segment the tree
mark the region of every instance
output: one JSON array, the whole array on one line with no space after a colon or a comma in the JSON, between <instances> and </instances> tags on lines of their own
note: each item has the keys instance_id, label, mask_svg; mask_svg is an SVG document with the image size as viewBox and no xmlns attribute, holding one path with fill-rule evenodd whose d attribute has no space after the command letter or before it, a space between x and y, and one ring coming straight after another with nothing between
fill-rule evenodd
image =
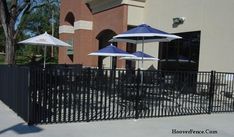
<instances>
[{"instance_id":1,"label":"tree","mask_svg":"<svg viewBox=\"0 0 234 137\"><path fill-rule=\"evenodd\" d=\"M42 7L36 9L29 14L26 14L23 18L27 18L27 20L23 19L22 20L24 21L19 25L19 29L21 30L18 35L19 35L18 40L21 40L26 39L30 37L44 33L46 31L50 34L52 34L52 23L54 23L54 37L58 37L59 17L59 3L56 2L52 4L47 4ZM16 53L16 63L29 63L31 59L32 58L36 55L42 55L43 53L43 46L17 46ZM55 53L52 59L48 57L52 57L48 55L53 52L49 50L51 49L47 47L47 58L48 58L47 62L51 62L49 61L56 62L57 60L57 48L54 48L53 54L54 53ZM53 18L52 20L52 16L53 14Z\"/></svg>"},{"instance_id":2,"label":"tree","mask_svg":"<svg viewBox=\"0 0 234 137\"><path fill-rule=\"evenodd\" d=\"M27 22L25 21L29 18L25 17L25 15L29 14L36 9L55 2L58 2L58 0L0 0L0 22L4 31L5 39L5 63L8 64L13 64L16 62L15 61L16 41L17 37L20 31L19 26L22 22Z\"/></svg>"}]
</instances>

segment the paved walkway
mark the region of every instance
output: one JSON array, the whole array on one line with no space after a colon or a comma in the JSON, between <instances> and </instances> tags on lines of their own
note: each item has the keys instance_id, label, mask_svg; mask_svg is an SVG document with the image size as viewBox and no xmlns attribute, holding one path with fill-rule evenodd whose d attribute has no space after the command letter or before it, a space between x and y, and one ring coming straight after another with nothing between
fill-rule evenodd
<instances>
[{"instance_id":1,"label":"paved walkway","mask_svg":"<svg viewBox=\"0 0 234 137\"><path fill-rule=\"evenodd\" d=\"M156 137L187 136L209 137L213 136L218 137L234 137L234 113L203 115L190 116L170 117L159 118L149 119L143 119L135 121L133 120L126 120L104 121L84 123L78 123L56 124L47 125L29 126L23 122L24 121L20 118L6 106L0 101L0 137L12 137L16 136L25 137ZM178 134L183 131L188 133ZM172 134L172 132L177 132L177 134ZM204 134L201 133L204 132ZM209 134L206 133L209 132Z\"/></svg>"}]
</instances>

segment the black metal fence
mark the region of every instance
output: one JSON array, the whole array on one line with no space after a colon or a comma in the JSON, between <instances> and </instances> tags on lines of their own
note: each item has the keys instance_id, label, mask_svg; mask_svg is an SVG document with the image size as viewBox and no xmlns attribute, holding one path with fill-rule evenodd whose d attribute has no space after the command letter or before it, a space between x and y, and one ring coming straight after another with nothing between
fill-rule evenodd
<instances>
[{"instance_id":1,"label":"black metal fence","mask_svg":"<svg viewBox=\"0 0 234 137\"><path fill-rule=\"evenodd\" d=\"M234 93L233 91L234 73L209 72L178 72L135 70L110 70L83 68L75 68L48 68L44 70L40 68L31 68L29 72L30 76L29 105L30 106L27 112L29 113L29 123L33 124L44 123L56 123L82 121L92 121L103 120L143 118L186 115L203 114L208 114L214 112L234 112Z\"/></svg>"},{"instance_id":2,"label":"black metal fence","mask_svg":"<svg viewBox=\"0 0 234 137\"><path fill-rule=\"evenodd\" d=\"M212 96L213 101L212 102L212 112L234 112L234 73L228 73L220 72L216 72L214 78L214 88L212 92L213 95Z\"/></svg>"},{"instance_id":3,"label":"black metal fence","mask_svg":"<svg viewBox=\"0 0 234 137\"><path fill-rule=\"evenodd\" d=\"M28 96L29 90L29 69L24 67L17 67L2 65L0 65L0 100L1 100L20 116L22 118L26 121L28 122L29 120L29 94Z\"/></svg>"}]
</instances>

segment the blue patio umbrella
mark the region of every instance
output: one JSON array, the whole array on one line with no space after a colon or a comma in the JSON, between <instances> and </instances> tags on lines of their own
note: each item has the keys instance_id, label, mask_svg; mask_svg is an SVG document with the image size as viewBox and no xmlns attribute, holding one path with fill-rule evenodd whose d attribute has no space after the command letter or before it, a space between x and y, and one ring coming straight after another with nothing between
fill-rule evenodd
<instances>
[{"instance_id":1,"label":"blue patio umbrella","mask_svg":"<svg viewBox=\"0 0 234 137\"><path fill-rule=\"evenodd\" d=\"M144 53L140 51L139 51L132 53L132 55L136 56L132 58L135 58L137 60L141 59L143 57L144 60L158 60L158 59L148 54Z\"/></svg>"},{"instance_id":2,"label":"blue patio umbrella","mask_svg":"<svg viewBox=\"0 0 234 137\"><path fill-rule=\"evenodd\" d=\"M113 37L114 38L110 41L121 42L125 42L137 44L138 43L142 43L142 40L144 43L155 42L167 42L176 39L180 39L181 37L165 32L157 29L153 28L150 26L146 24L142 24L138 26L123 33L117 35Z\"/></svg>"},{"instance_id":3,"label":"blue patio umbrella","mask_svg":"<svg viewBox=\"0 0 234 137\"><path fill-rule=\"evenodd\" d=\"M150 26L146 24L142 24L138 26L123 33L117 35L113 37L113 39L109 41L118 42L124 42L133 43L135 44L142 43L142 52L144 52L144 43L155 42L168 42L175 39L180 39L181 37L171 34L168 33L157 29L153 28ZM143 67L143 55L142 57L142 69Z\"/></svg>"},{"instance_id":4,"label":"blue patio umbrella","mask_svg":"<svg viewBox=\"0 0 234 137\"><path fill-rule=\"evenodd\" d=\"M117 42L127 42L135 44L142 43L142 52L144 52L144 43L155 42L168 42L175 39L180 39L181 37L171 34L168 33L157 29L153 28L150 26L146 24L142 24L138 26L123 33L117 35L113 37L114 38L110 41ZM141 75L141 82L143 82L143 75ZM142 58L142 63L141 67L143 68L143 55Z\"/></svg>"},{"instance_id":5,"label":"blue patio umbrella","mask_svg":"<svg viewBox=\"0 0 234 137\"><path fill-rule=\"evenodd\" d=\"M132 60L138 61L138 69L139 67L139 61L142 60L142 56L143 58L143 60L146 61L158 61L159 59L147 54L140 51L138 51L131 54L135 56L131 57L123 57L119 59Z\"/></svg>"},{"instance_id":6,"label":"blue patio umbrella","mask_svg":"<svg viewBox=\"0 0 234 137\"><path fill-rule=\"evenodd\" d=\"M108 45L110 46L106 46L106 47L99 50L95 52L93 52L87 55L100 56L101 56L112 57L110 58L115 57L133 57L133 55L129 54L129 53L118 48L112 44ZM111 65L111 61L110 59L110 63Z\"/></svg>"}]
</instances>

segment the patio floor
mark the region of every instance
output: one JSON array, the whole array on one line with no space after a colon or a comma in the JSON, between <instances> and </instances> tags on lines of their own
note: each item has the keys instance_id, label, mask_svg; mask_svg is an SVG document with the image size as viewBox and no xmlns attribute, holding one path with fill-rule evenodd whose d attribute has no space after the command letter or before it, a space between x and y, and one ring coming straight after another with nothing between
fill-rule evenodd
<instances>
[{"instance_id":1,"label":"patio floor","mask_svg":"<svg viewBox=\"0 0 234 137\"><path fill-rule=\"evenodd\" d=\"M208 137L212 136L223 137L234 137L234 132L233 128L234 126L234 113L228 113L205 115L182 116L176 117L169 117L148 119L130 120L125 120L105 121L76 123L56 124L47 125L27 126L21 118L20 118L6 106L0 101L0 137L12 137L16 136L27 137L157 137L161 137L178 136L182 135L185 136L189 136L191 133L196 136L201 136ZM179 133L183 131L188 133L179 134ZM174 134L173 135L172 131L177 132L178 134ZM204 131L204 134L201 133ZM209 134L206 133L209 132Z\"/></svg>"}]
</instances>

